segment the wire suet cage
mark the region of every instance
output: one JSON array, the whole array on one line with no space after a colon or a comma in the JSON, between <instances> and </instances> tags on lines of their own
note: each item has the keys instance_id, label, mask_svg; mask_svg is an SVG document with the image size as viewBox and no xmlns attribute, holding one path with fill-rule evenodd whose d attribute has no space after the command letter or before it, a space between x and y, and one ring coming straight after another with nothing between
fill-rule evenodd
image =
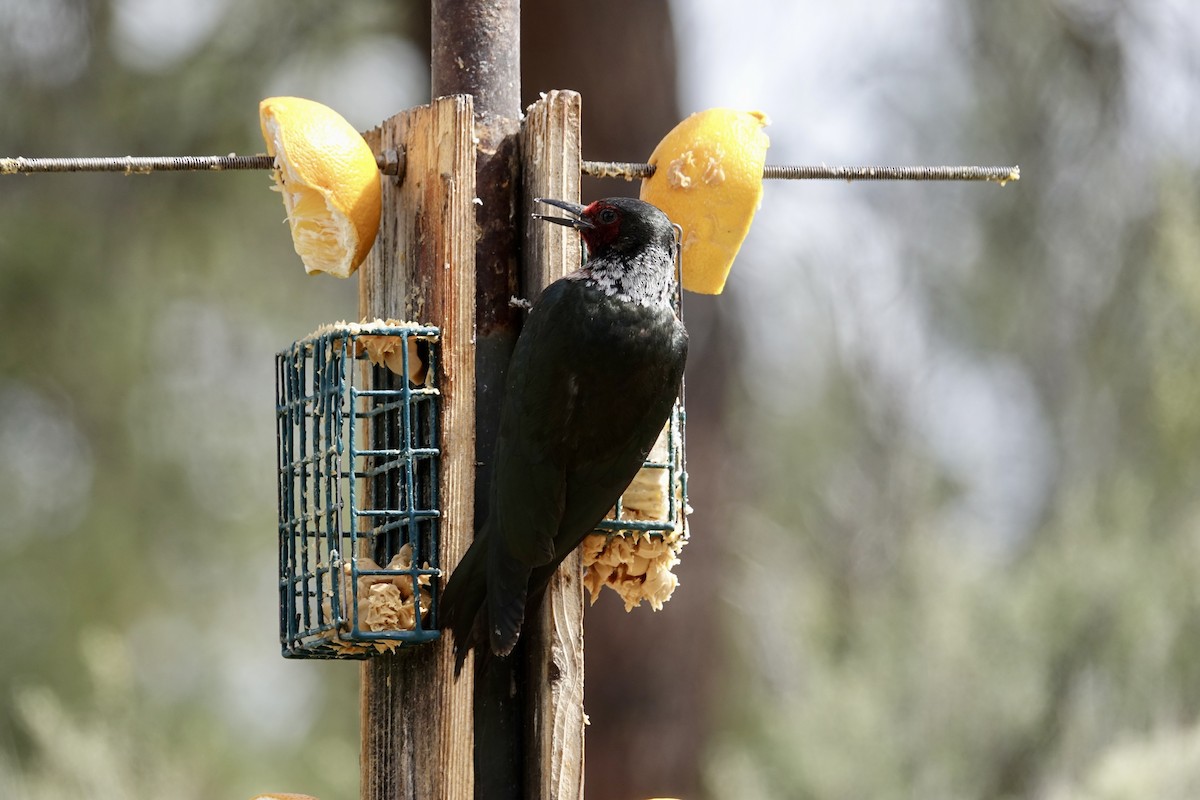
<instances>
[{"instance_id":1,"label":"wire suet cage","mask_svg":"<svg viewBox=\"0 0 1200 800\"><path fill-rule=\"evenodd\" d=\"M433 383L437 372L438 328L394 323L337 324L318 331L277 354L277 438L278 450L280 637L285 658L360 658L437 638L439 497L438 389Z\"/></svg>"}]
</instances>

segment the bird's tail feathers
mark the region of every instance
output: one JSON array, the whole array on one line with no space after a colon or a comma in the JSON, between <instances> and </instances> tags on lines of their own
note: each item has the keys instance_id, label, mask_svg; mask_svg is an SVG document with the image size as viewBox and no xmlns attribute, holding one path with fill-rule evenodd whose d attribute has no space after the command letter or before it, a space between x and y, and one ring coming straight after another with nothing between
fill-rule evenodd
<instances>
[{"instance_id":1,"label":"bird's tail feathers","mask_svg":"<svg viewBox=\"0 0 1200 800\"><path fill-rule=\"evenodd\" d=\"M440 600L439 611L441 627L453 631L455 658L455 676L459 676L468 652L488 640L483 625L483 613L487 591L487 572L486 541L480 537L468 550L451 575Z\"/></svg>"},{"instance_id":2,"label":"bird's tail feathers","mask_svg":"<svg viewBox=\"0 0 1200 800\"><path fill-rule=\"evenodd\" d=\"M499 656L507 656L514 648L519 637L524 618L527 593L531 567L507 552L502 539L498 539L490 549L488 565L487 620L491 651Z\"/></svg>"}]
</instances>

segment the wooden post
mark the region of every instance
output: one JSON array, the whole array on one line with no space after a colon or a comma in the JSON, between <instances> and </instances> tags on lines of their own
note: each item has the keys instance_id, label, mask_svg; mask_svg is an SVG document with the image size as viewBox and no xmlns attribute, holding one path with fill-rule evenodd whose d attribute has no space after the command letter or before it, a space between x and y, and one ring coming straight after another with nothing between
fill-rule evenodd
<instances>
[{"instance_id":1,"label":"wooden post","mask_svg":"<svg viewBox=\"0 0 1200 800\"><path fill-rule=\"evenodd\" d=\"M581 800L583 794L584 705L583 594L580 554L576 551L564 561L551 585L537 619L527 620L528 694L526 699L530 723L525 747L527 796L544 800ZM578 92L552 91L528 108L522 132L524 251L522 286L529 299L537 296L545 286L580 265L580 241L576 231L530 219L536 197L579 201L581 100Z\"/></svg>"},{"instance_id":2,"label":"wooden post","mask_svg":"<svg viewBox=\"0 0 1200 800\"><path fill-rule=\"evenodd\" d=\"M382 224L377 241L360 273L360 318L403 318L438 325L441 331L438 383L442 399L440 423L441 570L447 576L467 549L473 535L475 369L473 343L475 312L475 149L472 101L469 95L438 98L432 104L403 111L366 135L376 153L395 148L405 154L405 169L399 177L384 176ZM368 659L361 668L361 799L366 800L459 800L471 797L474 782L472 748L473 729L471 668L456 681L448 636L437 643Z\"/></svg>"}]
</instances>

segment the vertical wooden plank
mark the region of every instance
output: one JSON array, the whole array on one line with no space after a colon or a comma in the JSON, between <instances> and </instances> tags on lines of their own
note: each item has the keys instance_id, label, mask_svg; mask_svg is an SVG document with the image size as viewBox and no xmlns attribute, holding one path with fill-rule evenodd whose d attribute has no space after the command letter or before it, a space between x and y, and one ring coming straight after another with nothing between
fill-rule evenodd
<instances>
[{"instance_id":1,"label":"vertical wooden plank","mask_svg":"<svg viewBox=\"0 0 1200 800\"><path fill-rule=\"evenodd\" d=\"M399 178L384 177L383 214L379 236L368 260L360 270L360 318L397 318L437 324L441 329L441 353L438 383L441 394L440 567L447 576L463 555L473 536L475 451L474 432L475 208L475 146L471 97L458 94L397 114L366 136L376 152L397 148L405 154L405 169ZM370 659L361 667L361 796L364 800L429 799L456 800L473 796L473 728L471 668L455 681L449 636L436 643Z\"/></svg>"},{"instance_id":2,"label":"vertical wooden plank","mask_svg":"<svg viewBox=\"0 0 1200 800\"><path fill-rule=\"evenodd\" d=\"M525 621L530 634L528 649L528 692L529 726L526 756L528 797L544 800L580 800L583 796L584 726L583 586L579 552L565 559L547 593L538 619ZM542 223L529 217L535 210L548 211L548 207L534 208L533 198L543 197L575 201L579 200L581 95L570 91L552 91L528 108L522 132L524 251L522 286L527 297L533 298L548 284L580 265L579 235L566 227Z\"/></svg>"},{"instance_id":3,"label":"vertical wooden plank","mask_svg":"<svg viewBox=\"0 0 1200 800\"><path fill-rule=\"evenodd\" d=\"M475 409L476 465L475 520L477 530L487 518L495 449L508 368L520 325L520 314L508 302L518 291L520 225L517 220L519 187L520 71L520 0L431 0L431 87L433 96L470 94L474 102L476 151L476 254ZM515 679L516 662L481 658L475 675L476 797L482 800L521 800L524 796L522 736L524 729L523 680Z\"/></svg>"}]
</instances>

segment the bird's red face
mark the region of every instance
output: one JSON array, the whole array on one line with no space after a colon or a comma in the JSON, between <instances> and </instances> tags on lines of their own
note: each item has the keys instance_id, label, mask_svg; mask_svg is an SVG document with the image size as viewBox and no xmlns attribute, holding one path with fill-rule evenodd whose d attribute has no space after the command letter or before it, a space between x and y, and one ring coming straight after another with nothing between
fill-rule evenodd
<instances>
[{"instance_id":1,"label":"bird's red face","mask_svg":"<svg viewBox=\"0 0 1200 800\"><path fill-rule=\"evenodd\" d=\"M567 217L533 214L535 218L577 229L587 246L590 256L598 256L611 252L632 253L652 242L658 243L669 252L673 249L674 233L670 221L660 210L642 201L630 198L616 197L596 201L586 206L566 201L538 198L536 202L548 204L567 212Z\"/></svg>"},{"instance_id":2,"label":"bird's red face","mask_svg":"<svg viewBox=\"0 0 1200 800\"><path fill-rule=\"evenodd\" d=\"M584 208L580 215L580 222L587 223L578 229L590 253L595 253L614 243L620 234L622 215L621 210L601 199L592 203Z\"/></svg>"}]
</instances>

